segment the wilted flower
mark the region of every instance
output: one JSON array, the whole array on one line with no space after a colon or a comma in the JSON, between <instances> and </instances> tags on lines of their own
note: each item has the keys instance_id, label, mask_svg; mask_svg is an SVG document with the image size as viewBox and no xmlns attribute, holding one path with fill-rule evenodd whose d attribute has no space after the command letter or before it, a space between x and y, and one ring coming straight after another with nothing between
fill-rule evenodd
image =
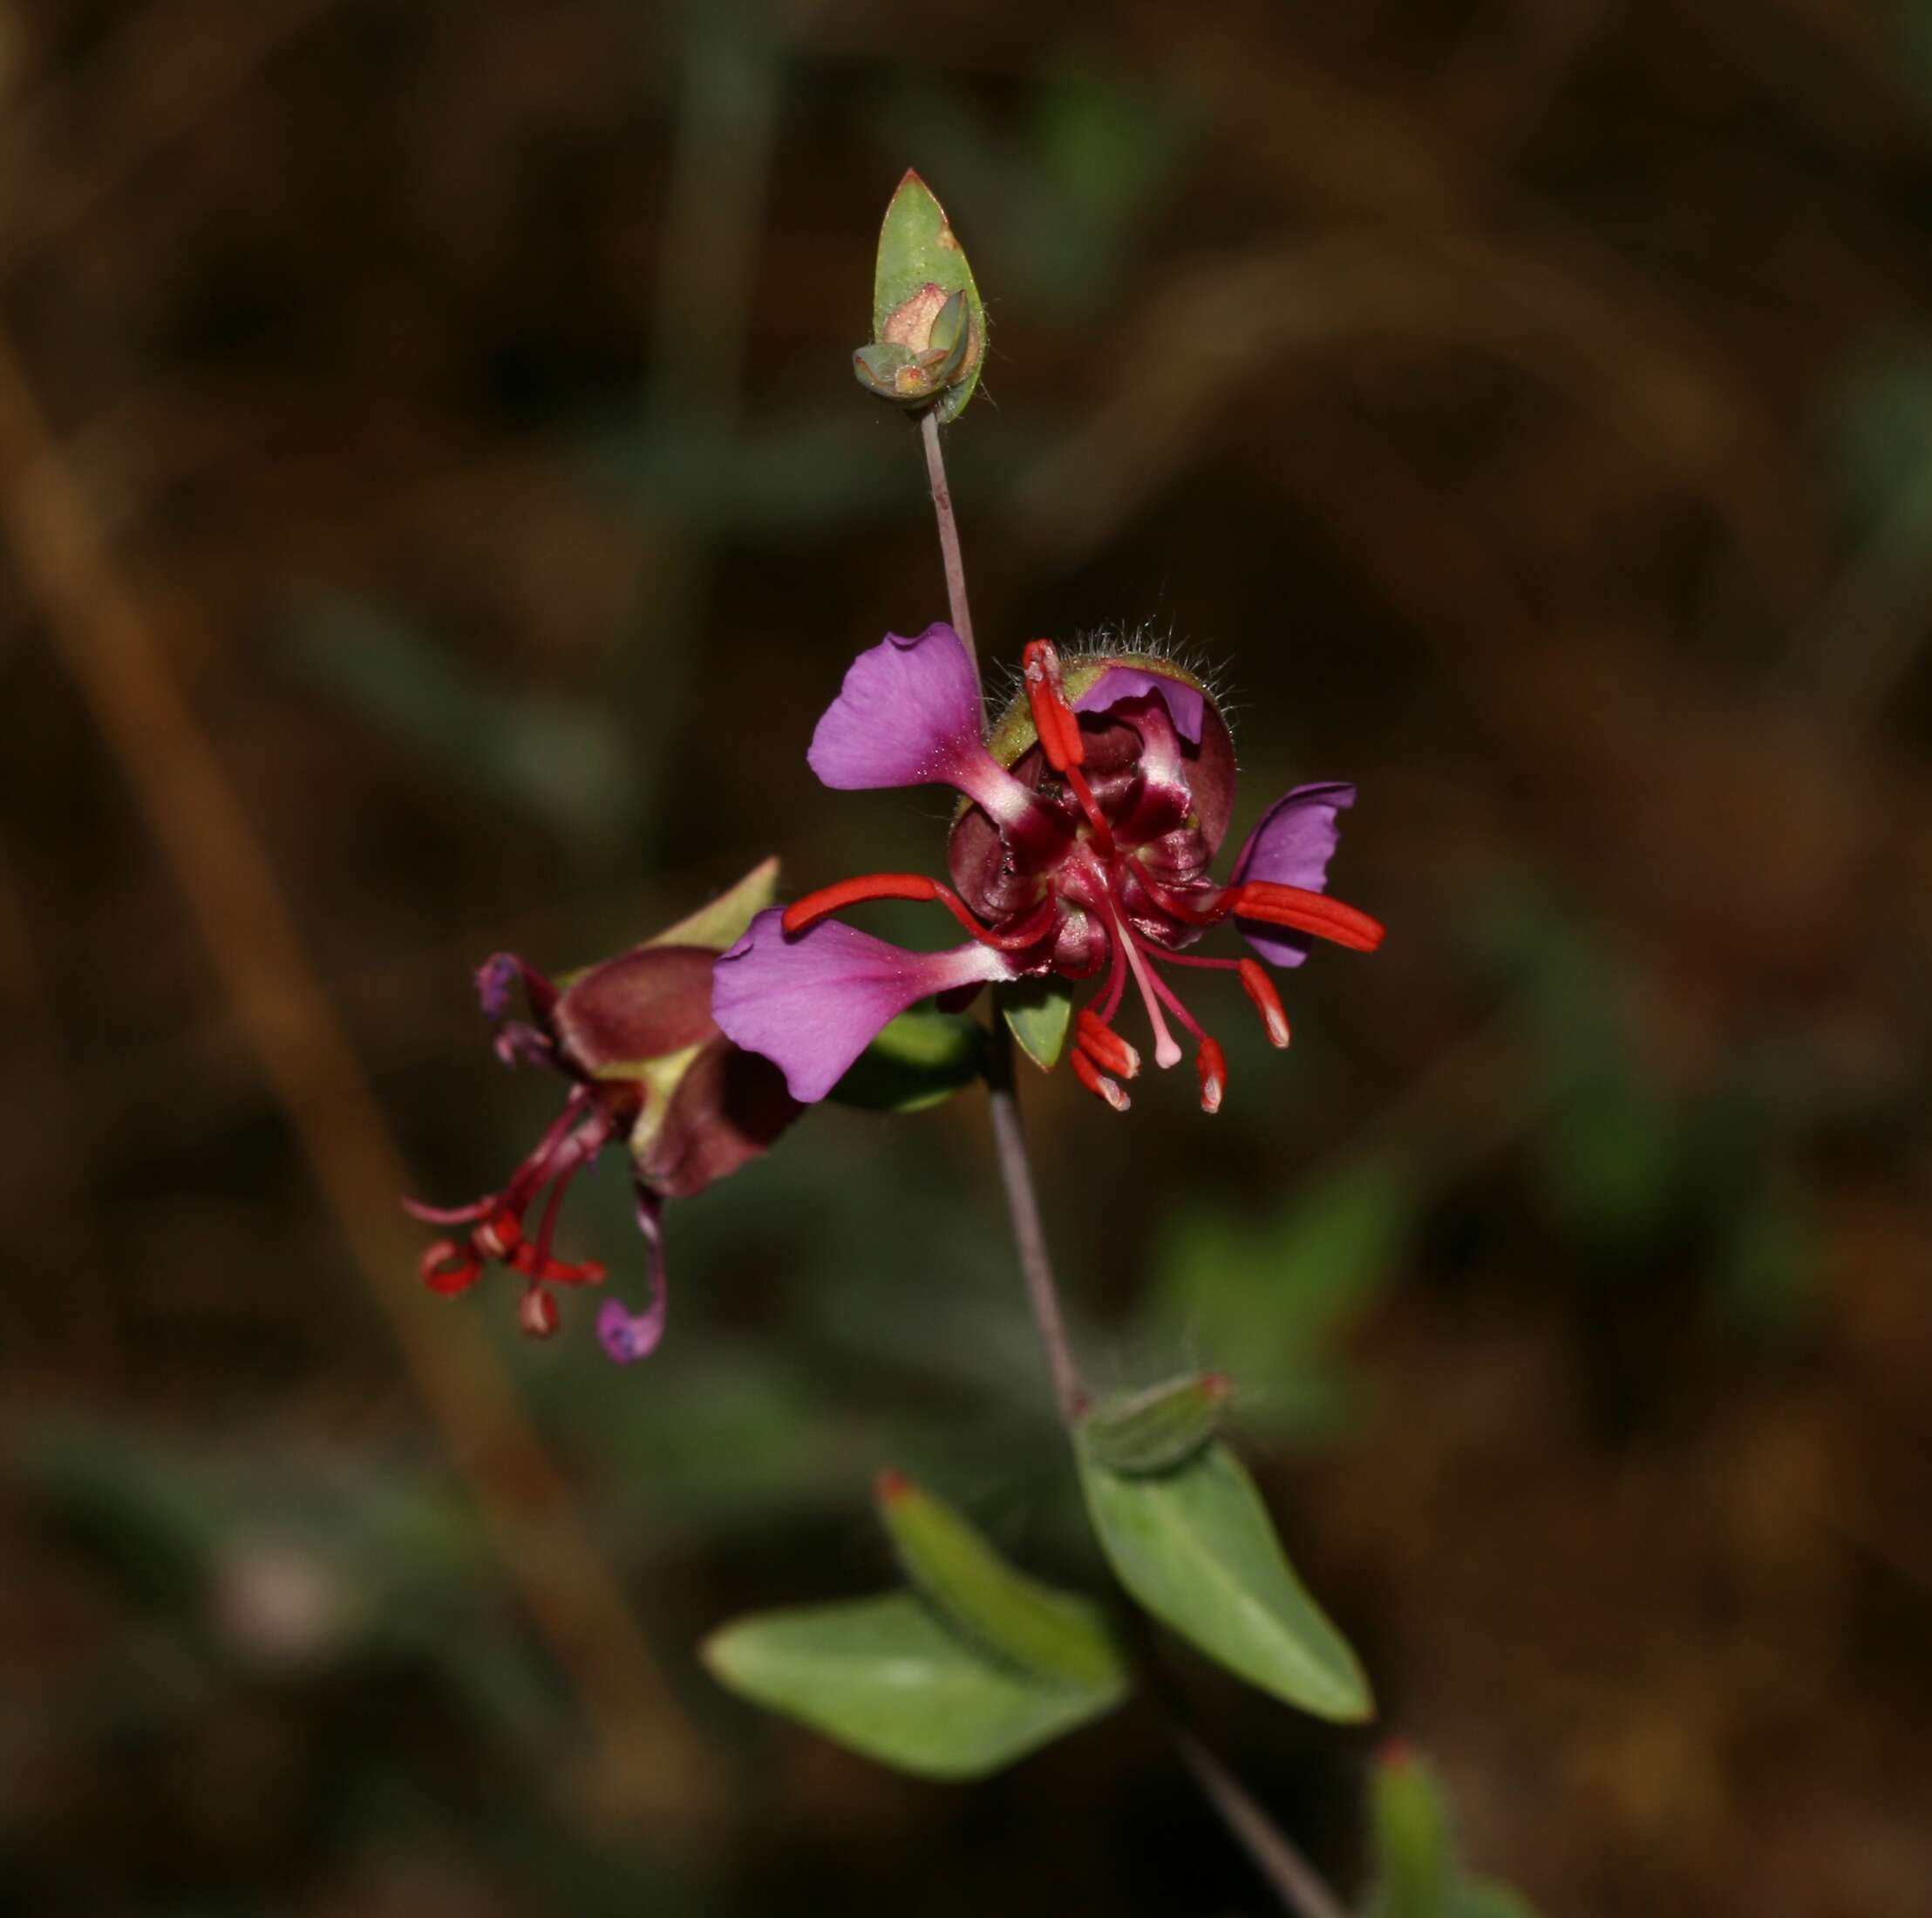
<instances>
[{"instance_id":1,"label":"wilted flower","mask_svg":"<svg viewBox=\"0 0 1932 1918\"><path fill-rule=\"evenodd\" d=\"M1130 979L1146 1007L1160 1067L1182 1058L1169 1017L1194 1037L1203 1109L1218 1110L1227 1082L1223 1051L1188 1012L1161 969L1172 964L1235 971L1276 1046L1289 1043L1289 1025L1272 979L1255 959L1198 957L1187 950L1208 928L1231 918L1255 952L1278 969L1300 965L1314 936L1366 952L1382 942L1381 925L1323 892L1341 811L1354 804L1354 787L1333 783L1299 786L1264 812L1222 885L1207 870L1230 823L1236 780L1232 742L1214 697L1191 672L1148 651L1100 651L1064 667L1051 642L1035 640L1024 650L1024 691L985 738L973 663L952 627L936 623L913 639L893 635L858 657L814 732L808 761L823 783L839 790L946 783L963 794L948 846L953 890L922 874L880 874L849 880L760 915L717 966L713 1013L738 1044L776 1061L798 1099L822 1098L887 1022L928 995L969 996L983 983L1050 975L1099 984L1075 1024L1072 1067L1085 1086L1123 1112L1140 1055L1112 1026ZM929 954L904 950L828 917L847 906L881 897L940 902L973 935L967 944Z\"/></svg>"},{"instance_id":2,"label":"wilted flower","mask_svg":"<svg viewBox=\"0 0 1932 1918\"><path fill-rule=\"evenodd\" d=\"M547 1065L571 1082L562 1111L500 1191L466 1206L442 1209L405 1200L408 1211L427 1223L469 1228L426 1248L420 1273L433 1291L453 1296L470 1289L487 1262L501 1262L524 1280L520 1320L527 1334L548 1337L560 1323L554 1288L602 1283L607 1270L601 1262L562 1261L552 1251L563 1196L574 1178L615 1140L629 1146L639 1226L648 1244L646 1304L638 1313L614 1297L602 1306L596 1329L607 1352L622 1363L645 1357L662 1336L666 1305L662 1241L663 1201L696 1193L765 1150L799 1112L771 1062L732 1046L711 1017L711 969L718 956L774 894L777 861L767 861L711 906L643 946L554 983L513 954L493 955L476 974L481 1007L497 1026L494 1050L504 1064ZM529 1017L509 1017L520 985ZM529 1214L546 1194L533 1229Z\"/></svg>"}]
</instances>

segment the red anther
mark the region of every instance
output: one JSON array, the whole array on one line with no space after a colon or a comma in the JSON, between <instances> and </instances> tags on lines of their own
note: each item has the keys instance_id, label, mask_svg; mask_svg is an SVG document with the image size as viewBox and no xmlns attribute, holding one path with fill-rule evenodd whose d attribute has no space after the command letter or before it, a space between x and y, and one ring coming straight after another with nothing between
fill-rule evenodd
<instances>
[{"instance_id":1,"label":"red anther","mask_svg":"<svg viewBox=\"0 0 1932 1918\"><path fill-rule=\"evenodd\" d=\"M915 1491L914 1482L903 1473L895 1468L886 1467L876 1473L874 1482L874 1496L881 1503L893 1503Z\"/></svg>"},{"instance_id":2,"label":"red anther","mask_svg":"<svg viewBox=\"0 0 1932 1918\"><path fill-rule=\"evenodd\" d=\"M590 1261L571 1263L548 1257L543 1262L540 1272L535 1275L543 1283L577 1285L602 1283L607 1275L608 1268L600 1262Z\"/></svg>"},{"instance_id":3,"label":"red anther","mask_svg":"<svg viewBox=\"0 0 1932 1918\"><path fill-rule=\"evenodd\" d=\"M561 1313L554 1297L540 1285L533 1284L526 1289L520 1305L520 1326L527 1336L536 1338L548 1338L558 1330L561 1322Z\"/></svg>"},{"instance_id":4,"label":"red anther","mask_svg":"<svg viewBox=\"0 0 1932 1918\"><path fill-rule=\"evenodd\" d=\"M854 903L877 899L901 899L923 902L934 900L941 890L934 881L922 874L879 874L852 878L808 894L786 908L781 923L786 934L796 934L829 915Z\"/></svg>"},{"instance_id":5,"label":"red anther","mask_svg":"<svg viewBox=\"0 0 1932 1918\"><path fill-rule=\"evenodd\" d=\"M1101 1072L1085 1051L1077 1047L1069 1056L1076 1077L1085 1088L1106 1103L1116 1112L1124 1112L1130 1109L1131 1099L1114 1079Z\"/></svg>"},{"instance_id":6,"label":"red anther","mask_svg":"<svg viewBox=\"0 0 1932 1918\"><path fill-rule=\"evenodd\" d=\"M1078 1045L1103 1070L1128 1080L1139 1075L1141 1062L1137 1050L1090 1010L1083 1008L1077 1018Z\"/></svg>"},{"instance_id":7,"label":"red anther","mask_svg":"<svg viewBox=\"0 0 1932 1918\"><path fill-rule=\"evenodd\" d=\"M517 1214L507 1207L500 1207L473 1233L473 1244L483 1256L501 1259L508 1258L522 1241L521 1222Z\"/></svg>"},{"instance_id":8,"label":"red anther","mask_svg":"<svg viewBox=\"0 0 1932 1918\"><path fill-rule=\"evenodd\" d=\"M1238 915L1311 934L1352 949L1367 952L1377 949L1384 939L1384 927L1368 915L1324 894L1264 881L1249 881L1229 888L1224 898L1224 908Z\"/></svg>"},{"instance_id":9,"label":"red anther","mask_svg":"<svg viewBox=\"0 0 1932 1918\"><path fill-rule=\"evenodd\" d=\"M451 1240L439 1240L425 1248L419 1260L419 1275L429 1289L443 1296L453 1298L469 1289L480 1275L481 1262L472 1251Z\"/></svg>"},{"instance_id":10,"label":"red anther","mask_svg":"<svg viewBox=\"0 0 1932 1918\"><path fill-rule=\"evenodd\" d=\"M1202 1374L1198 1382L1198 1388L1202 1397L1214 1405L1218 1405L1226 1402L1233 1394L1233 1382L1227 1373L1217 1370Z\"/></svg>"},{"instance_id":11,"label":"red anther","mask_svg":"<svg viewBox=\"0 0 1932 1918\"><path fill-rule=\"evenodd\" d=\"M1084 764L1084 746L1077 719L1065 698L1057 650L1051 640L1037 638L1023 648L1023 670L1029 702L1044 757L1054 769L1064 773Z\"/></svg>"},{"instance_id":12,"label":"red anther","mask_svg":"<svg viewBox=\"0 0 1932 1918\"><path fill-rule=\"evenodd\" d=\"M1245 957L1239 961L1237 969L1242 985L1262 1017L1269 1042L1277 1048L1287 1047L1290 1039L1290 1027L1281 999L1273 981L1258 961Z\"/></svg>"},{"instance_id":13,"label":"red anther","mask_svg":"<svg viewBox=\"0 0 1932 1918\"><path fill-rule=\"evenodd\" d=\"M1210 1037L1202 1037L1197 1053L1197 1069L1201 1087L1201 1103L1204 1112L1214 1113L1220 1109L1226 1091L1227 1073L1225 1057L1218 1043Z\"/></svg>"}]
</instances>

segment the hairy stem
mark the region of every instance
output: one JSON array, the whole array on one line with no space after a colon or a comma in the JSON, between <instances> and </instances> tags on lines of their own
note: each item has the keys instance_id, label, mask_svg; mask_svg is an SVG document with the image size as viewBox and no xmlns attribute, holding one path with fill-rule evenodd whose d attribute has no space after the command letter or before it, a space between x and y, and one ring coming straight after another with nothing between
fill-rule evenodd
<instances>
[{"instance_id":1,"label":"hairy stem","mask_svg":"<svg viewBox=\"0 0 1932 1918\"><path fill-rule=\"evenodd\" d=\"M962 639L973 666L976 682L980 682L980 670L969 607L960 541L940 442L936 409L929 409L921 418L921 430L928 474L939 534L951 621Z\"/></svg>"},{"instance_id":2,"label":"hairy stem","mask_svg":"<svg viewBox=\"0 0 1932 1918\"><path fill-rule=\"evenodd\" d=\"M1071 1426L1084 1412L1087 1402L1068 1340L1047 1245L1021 1119L1014 1070L1016 1048L1004 1020L995 1014L988 1079L992 1126L1017 1251L1031 1305L1052 1379L1056 1401L1062 1420Z\"/></svg>"}]
</instances>

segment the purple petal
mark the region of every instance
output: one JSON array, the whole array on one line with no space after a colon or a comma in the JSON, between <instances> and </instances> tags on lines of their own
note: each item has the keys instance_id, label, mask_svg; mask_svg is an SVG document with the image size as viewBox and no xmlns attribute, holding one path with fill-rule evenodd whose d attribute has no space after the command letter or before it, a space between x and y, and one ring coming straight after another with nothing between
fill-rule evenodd
<instances>
[{"instance_id":1,"label":"purple petal","mask_svg":"<svg viewBox=\"0 0 1932 1918\"><path fill-rule=\"evenodd\" d=\"M1236 859L1232 882L1255 880L1319 892L1325 889L1327 867L1339 841L1338 813L1353 806L1357 789L1349 783L1329 782L1295 788L1264 813ZM1312 943L1308 936L1240 922L1240 930L1257 952L1277 967L1294 968L1304 962Z\"/></svg>"},{"instance_id":2,"label":"purple petal","mask_svg":"<svg viewBox=\"0 0 1932 1918\"><path fill-rule=\"evenodd\" d=\"M910 952L829 919L792 938L784 935L779 909L760 913L745 939L716 962L712 1015L732 1042L779 1064L795 1098L807 1104L823 1098L889 1020L925 997L977 982L1017 976L1013 963L997 951L976 942L935 953Z\"/></svg>"},{"instance_id":3,"label":"purple petal","mask_svg":"<svg viewBox=\"0 0 1932 1918\"><path fill-rule=\"evenodd\" d=\"M810 766L827 786L842 791L944 783L967 792L997 819L1008 819L1028 804L1025 791L992 758L983 741L980 690L966 648L953 627L938 622L914 638L888 634L880 644L859 655L846 674L840 693L820 719L807 755Z\"/></svg>"},{"instance_id":4,"label":"purple petal","mask_svg":"<svg viewBox=\"0 0 1932 1918\"><path fill-rule=\"evenodd\" d=\"M641 1187L637 1192L637 1223L648 1243L647 1282L651 1296L643 1313L633 1313L619 1298L608 1298L599 1309L595 1332L607 1354L618 1364L629 1364L647 1357L656 1347L663 1333L668 1302L662 1243L662 1200Z\"/></svg>"},{"instance_id":5,"label":"purple petal","mask_svg":"<svg viewBox=\"0 0 1932 1918\"><path fill-rule=\"evenodd\" d=\"M1072 703L1075 711L1103 712L1121 701L1153 693L1160 697L1180 735L1192 745L1201 745L1206 697L1200 689L1170 675L1126 666L1112 666L1102 672Z\"/></svg>"}]
</instances>

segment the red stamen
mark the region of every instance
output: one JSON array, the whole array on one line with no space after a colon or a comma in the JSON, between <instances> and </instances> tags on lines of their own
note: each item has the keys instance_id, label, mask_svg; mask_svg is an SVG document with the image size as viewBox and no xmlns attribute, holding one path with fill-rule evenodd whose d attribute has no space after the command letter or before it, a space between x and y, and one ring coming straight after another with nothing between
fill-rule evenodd
<instances>
[{"instance_id":1,"label":"red stamen","mask_svg":"<svg viewBox=\"0 0 1932 1918\"><path fill-rule=\"evenodd\" d=\"M1324 894L1264 881L1249 881L1229 888L1223 896L1222 908L1242 916L1323 937L1347 948L1365 952L1378 949L1385 936L1384 928L1371 916Z\"/></svg>"},{"instance_id":2,"label":"red stamen","mask_svg":"<svg viewBox=\"0 0 1932 1918\"><path fill-rule=\"evenodd\" d=\"M472 1241L476 1250L486 1258L508 1259L520 1245L523 1238L520 1220L515 1213L506 1207L500 1206L473 1233Z\"/></svg>"},{"instance_id":3,"label":"red stamen","mask_svg":"<svg viewBox=\"0 0 1932 1918\"><path fill-rule=\"evenodd\" d=\"M935 883L934 895L976 940L1001 951L1020 951L1039 943L1052 928L1058 919L1058 906L1051 894L1044 896L1019 922L1003 932L985 926L953 892Z\"/></svg>"},{"instance_id":4,"label":"red stamen","mask_svg":"<svg viewBox=\"0 0 1932 1918\"><path fill-rule=\"evenodd\" d=\"M1111 856L1115 847L1111 828L1083 772L1085 750L1077 717L1065 697L1057 650L1049 639L1030 641L1023 650L1023 670L1027 696L1044 755L1051 767L1065 777L1105 854Z\"/></svg>"},{"instance_id":5,"label":"red stamen","mask_svg":"<svg viewBox=\"0 0 1932 1918\"><path fill-rule=\"evenodd\" d=\"M799 933L829 915L857 902L878 899L900 899L929 903L940 891L934 881L922 874L880 874L856 877L811 893L786 908L781 923L787 935Z\"/></svg>"},{"instance_id":6,"label":"red stamen","mask_svg":"<svg viewBox=\"0 0 1932 1918\"><path fill-rule=\"evenodd\" d=\"M1111 941L1111 962L1107 983L1098 1003L1097 1018L1104 1024L1110 1024L1117 1012L1124 994L1126 976L1124 954L1120 939L1117 936Z\"/></svg>"},{"instance_id":7,"label":"red stamen","mask_svg":"<svg viewBox=\"0 0 1932 1918\"><path fill-rule=\"evenodd\" d=\"M1129 1080L1139 1074L1140 1064L1139 1052L1116 1031L1099 1019L1091 1010L1083 1009L1078 1015L1077 1024L1079 1045L1103 1070Z\"/></svg>"},{"instance_id":8,"label":"red stamen","mask_svg":"<svg viewBox=\"0 0 1932 1918\"><path fill-rule=\"evenodd\" d=\"M608 1274L608 1268L602 1262L591 1261L570 1263L551 1258L544 1261L538 1275L543 1282L572 1285L592 1285L602 1283Z\"/></svg>"},{"instance_id":9,"label":"red stamen","mask_svg":"<svg viewBox=\"0 0 1932 1918\"><path fill-rule=\"evenodd\" d=\"M1130 1110L1131 1099L1115 1080L1101 1072L1085 1051L1077 1047L1069 1056L1076 1077L1084 1087L1119 1113Z\"/></svg>"},{"instance_id":10,"label":"red stamen","mask_svg":"<svg viewBox=\"0 0 1932 1918\"><path fill-rule=\"evenodd\" d=\"M454 1297L467 1290L480 1275L481 1262L472 1251L448 1239L436 1241L425 1248L419 1260L419 1275L430 1289L445 1297Z\"/></svg>"},{"instance_id":11,"label":"red stamen","mask_svg":"<svg viewBox=\"0 0 1932 1918\"><path fill-rule=\"evenodd\" d=\"M1023 648L1023 670L1027 696L1044 754L1055 771L1064 773L1084 764L1084 747L1077 719L1065 698L1057 650L1050 640L1037 638Z\"/></svg>"},{"instance_id":12,"label":"red stamen","mask_svg":"<svg viewBox=\"0 0 1932 1918\"><path fill-rule=\"evenodd\" d=\"M1276 988L1260 962L1248 957L1238 961L1238 972L1242 987L1262 1017L1270 1044L1278 1048L1286 1047L1290 1040L1290 1026Z\"/></svg>"},{"instance_id":13,"label":"red stamen","mask_svg":"<svg viewBox=\"0 0 1932 1918\"><path fill-rule=\"evenodd\" d=\"M1037 944L1050 933L1058 911L1051 894L1043 897L1018 923L1002 931L984 925L953 892L933 880L919 874L884 874L860 876L809 894L786 909L780 922L786 935L799 933L827 916L853 904L884 898L941 903L976 940L1000 951L1020 951Z\"/></svg>"},{"instance_id":14,"label":"red stamen","mask_svg":"<svg viewBox=\"0 0 1932 1918\"><path fill-rule=\"evenodd\" d=\"M1201 1087L1201 1101L1203 1111L1211 1114L1219 1111L1225 1092L1227 1078L1226 1063L1222 1050L1212 1037L1202 1037L1197 1055L1197 1068Z\"/></svg>"},{"instance_id":15,"label":"red stamen","mask_svg":"<svg viewBox=\"0 0 1932 1918\"><path fill-rule=\"evenodd\" d=\"M1139 944L1117 902L1110 896L1115 937L1141 995L1155 1040L1154 1060L1159 1069L1168 1070L1180 1060L1182 1052L1167 1027L1161 1010L1162 997L1171 998L1142 956Z\"/></svg>"},{"instance_id":16,"label":"red stamen","mask_svg":"<svg viewBox=\"0 0 1932 1918\"><path fill-rule=\"evenodd\" d=\"M537 1338L548 1338L556 1332L561 1323L561 1313L554 1299L541 1285L533 1284L526 1289L520 1305L520 1324L525 1335Z\"/></svg>"}]
</instances>

